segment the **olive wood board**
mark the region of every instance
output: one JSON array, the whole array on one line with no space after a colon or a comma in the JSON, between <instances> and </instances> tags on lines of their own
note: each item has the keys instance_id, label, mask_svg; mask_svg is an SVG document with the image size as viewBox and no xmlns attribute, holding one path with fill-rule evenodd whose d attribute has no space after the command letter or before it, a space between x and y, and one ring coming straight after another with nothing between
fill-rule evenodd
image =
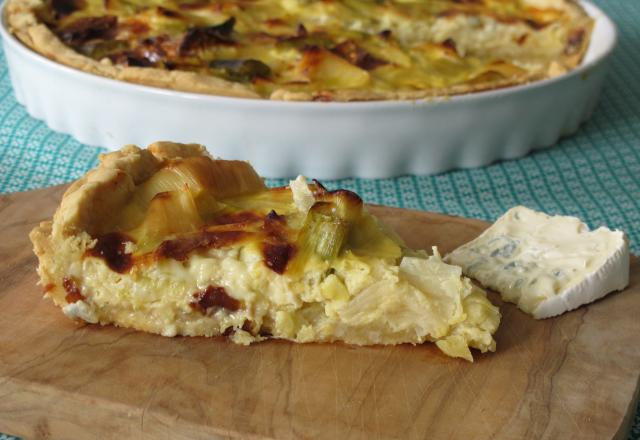
<instances>
[{"instance_id":1,"label":"olive wood board","mask_svg":"<svg viewBox=\"0 0 640 440\"><path fill-rule=\"evenodd\" d=\"M474 351L475 363L443 356L433 344L365 347L336 344L300 344L271 340L246 347L234 345L222 338L168 338L110 326L76 325L42 295L35 271L36 262L27 235L33 225L51 216L65 187L0 196L0 431L31 439L48 438L81 439L236 439L532 439L625 439L636 408L640 370L640 262L632 257L630 286L624 291L556 318L537 321L490 293L490 299L501 307L502 321L496 336L497 352L482 355ZM443 254L476 236L488 225L483 221L377 206L370 209L416 249L437 245Z\"/></svg>"}]
</instances>

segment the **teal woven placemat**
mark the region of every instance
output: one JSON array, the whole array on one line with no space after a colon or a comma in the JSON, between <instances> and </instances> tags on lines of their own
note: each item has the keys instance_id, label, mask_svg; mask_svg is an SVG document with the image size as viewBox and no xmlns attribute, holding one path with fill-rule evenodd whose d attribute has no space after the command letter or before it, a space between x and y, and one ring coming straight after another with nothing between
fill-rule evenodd
<instances>
[{"instance_id":1,"label":"teal woven placemat","mask_svg":"<svg viewBox=\"0 0 640 440\"><path fill-rule=\"evenodd\" d=\"M640 255L640 0L601 0L596 2L619 24L620 43L611 63L611 72L599 105L591 120L573 137L565 140L554 147L518 160L503 162L479 169L451 172L435 176L409 176L392 179L348 179L324 182L329 188L343 187L357 191L368 202L446 213L489 220L494 220L511 206L521 204L550 213L560 213L578 216L594 227L604 225L626 231L630 237L632 252ZM0 54L0 193L22 191L67 182L77 178L97 163L98 154L104 150L82 145L68 136L53 132L42 123L31 118L15 100L10 84L4 55ZM629 439L640 440L640 414L636 418ZM283 180L269 180L272 185L285 184ZM0 440L15 440L1 433Z\"/></svg>"}]
</instances>

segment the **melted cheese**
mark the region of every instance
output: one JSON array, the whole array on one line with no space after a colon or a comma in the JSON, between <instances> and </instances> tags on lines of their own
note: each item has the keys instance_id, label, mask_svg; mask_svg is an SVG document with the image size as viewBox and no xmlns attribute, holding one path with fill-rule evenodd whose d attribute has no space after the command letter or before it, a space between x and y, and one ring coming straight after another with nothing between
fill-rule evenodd
<instances>
[{"instance_id":1,"label":"melted cheese","mask_svg":"<svg viewBox=\"0 0 640 440\"><path fill-rule=\"evenodd\" d=\"M447 261L462 266L466 275L475 278L487 287L497 290L506 301L516 303L521 309L537 318L543 318L559 314L595 300L612 291L624 289L628 283L629 273L629 251L625 235L620 231L612 231L604 227L592 231L576 217L550 216L520 206L511 209L475 240L460 247L447 256Z\"/></svg>"},{"instance_id":2,"label":"melted cheese","mask_svg":"<svg viewBox=\"0 0 640 440\"><path fill-rule=\"evenodd\" d=\"M471 284L469 280L461 276L461 268L443 263L438 254L427 258L404 257L398 266L379 259L358 257L349 253L332 265L317 259L307 267L303 277L276 274L263 264L260 253L255 247L249 246L242 249L218 250L192 256L185 262L166 260L149 267L139 267L127 276L113 272L99 259L84 259L82 271L83 288L88 300L64 306L65 313L91 322L114 323L170 336L181 335L220 335L230 328L235 328L234 343L249 343L261 339L257 331L253 334L241 329L248 320L258 329L266 329L275 337L300 342L323 341L343 341L355 345L435 342L440 349L448 355L473 361L469 346L484 351L495 351L495 343L492 336L499 324L500 316L497 308L488 301L484 292ZM204 315L192 309L193 294L211 285L222 286L230 296L242 302L242 308L236 311L218 309Z\"/></svg>"}]
</instances>

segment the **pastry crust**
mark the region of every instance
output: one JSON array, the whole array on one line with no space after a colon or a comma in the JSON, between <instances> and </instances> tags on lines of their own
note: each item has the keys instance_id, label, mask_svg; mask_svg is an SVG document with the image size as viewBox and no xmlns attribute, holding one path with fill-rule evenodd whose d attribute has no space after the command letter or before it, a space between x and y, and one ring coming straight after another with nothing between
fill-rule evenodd
<instances>
[{"instance_id":1,"label":"pastry crust","mask_svg":"<svg viewBox=\"0 0 640 440\"><path fill-rule=\"evenodd\" d=\"M170 71L152 68L121 66L100 62L78 53L66 45L45 25L39 22L32 9L43 2L37 0L15 0L7 3L5 11L7 22L12 33L25 44L33 50L58 63L92 74L112 79L133 83L187 92L244 98L259 98L258 94L241 84L214 77L183 71Z\"/></svg>"},{"instance_id":2,"label":"pastry crust","mask_svg":"<svg viewBox=\"0 0 640 440\"><path fill-rule=\"evenodd\" d=\"M52 273L51 268L69 266L95 245L95 237L109 232L113 225L108 221L115 213L120 212L138 185L147 180L169 160L196 157L210 157L205 147L198 144L185 144L161 141L149 145L146 150L134 145L126 145L121 150L100 155L100 165L70 185L63 195L60 205L56 211L52 220L42 222L29 234L34 247L34 251L40 261L38 270L43 286L54 286L46 292L57 305L65 305L67 292L61 282L62 276Z\"/></svg>"},{"instance_id":3,"label":"pastry crust","mask_svg":"<svg viewBox=\"0 0 640 440\"><path fill-rule=\"evenodd\" d=\"M266 97L249 84L224 79L219 77L183 70L169 70L153 67L138 67L115 64L105 58L99 61L79 53L64 43L39 19L34 11L44 5L44 0L8 0L5 7L5 18L10 31L21 41L33 50L57 62L85 72L121 81L186 92L244 98L262 98ZM518 85L559 75L566 72L579 64L588 47L592 21L574 0L552 0L553 5L562 8L571 18L572 28L568 30L570 36L564 51L559 58L542 69L525 70L502 78L467 82L440 87L432 87L420 89L375 90L367 87L353 89L349 88L302 90L289 87L276 87L265 96L273 100L302 101L356 101L379 100L413 100L469 93ZM529 0L535 6L540 2ZM531 33L539 31L535 28Z\"/></svg>"},{"instance_id":4,"label":"pastry crust","mask_svg":"<svg viewBox=\"0 0 640 440\"><path fill-rule=\"evenodd\" d=\"M100 155L100 166L90 171L84 176L72 183L63 195L60 206L56 211L52 220L42 222L29 234L34 247L34 251L40 261L38 270L43 286L53 286L46 292L58 306L66 303L65 297L67 293L62 285L60 276L52 272L51 268L70 265L73 260L84 254L95 242L93 237L106 233L110 225L105 220L123 207L137 184L146 180L158 170L167 159L174 158L201 156L209 156L205 148L197 144L179 144L168 142L156 142L147 149L142 149L134 145L127 145L118 151Z\"/></svg>"}]
</instances>

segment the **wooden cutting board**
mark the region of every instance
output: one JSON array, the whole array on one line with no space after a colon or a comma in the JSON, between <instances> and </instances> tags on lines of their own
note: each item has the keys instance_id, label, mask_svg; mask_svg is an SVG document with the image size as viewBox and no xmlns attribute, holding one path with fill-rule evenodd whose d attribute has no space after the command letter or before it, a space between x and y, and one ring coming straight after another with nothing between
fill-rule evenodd
<instances>
[{"instance_id":1,"label":"wooden cutting board","mask_svg":"<svg viewBox=\"0 0 640 440\"><path fill-rule=\"evenodd\" d=\"M640 263L633 258L630 288L555 319L535 321L491 294L492 301L500 304L503 317L497 336L497 353L478 355L474 364L441 355L433 345L359 348L337 344L298 345L274 340L243 348L219 339L193 338L166 338L113 327L76 326L48 301L42 300L35 273L36 261L26 234L37 222L51 216L63 189L59 187L0 197L0 407L0 431L31 438L134 439L302 438L325 439L525 439L596 439L624 438L635 410L640 372ZM487 226L485 222L376 206L372 211L398 231L413 248L439 247L443 253L475 237Z\"/></svg>"}]
</instances>

